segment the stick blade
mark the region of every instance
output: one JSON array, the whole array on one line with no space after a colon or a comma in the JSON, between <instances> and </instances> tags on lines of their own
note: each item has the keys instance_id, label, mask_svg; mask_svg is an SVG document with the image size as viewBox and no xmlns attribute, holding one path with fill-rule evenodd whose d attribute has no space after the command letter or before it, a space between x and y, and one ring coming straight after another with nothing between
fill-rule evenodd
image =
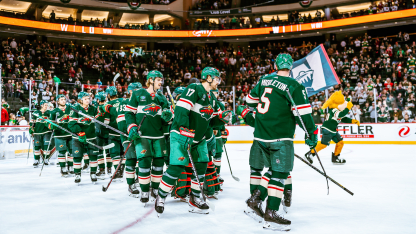
<instances>
[{"instance_id":1,"label":"stick blade","mask_svg":"<svg viewBox=\"0 0 416 234\"><path fill-rule=\"evenodd\" d=\"M107 191L107 188L104 186L102 186L102 191L105 192Z\"/></svg>"},{"instance_id":2,"label":"stick blade","mask_svg":"<svg viewBox=\"0 0 416 234\"><path fill-rule=\"evenodd\" d=\"M102 149L109 149L114 147L116 145L113 143L110 144L102 147L104 148Z\"/></svg>"},{"instance_id":3,"label":"stick blade","mask_svg":"<svg viewBox=\"0 0 416 234\"><path fill-rule=\"evenodd\" d=\"M232 176L232 177L235 181L240 182L240 179L238 177L234 176Z\"/></svg>"}]
</instances>

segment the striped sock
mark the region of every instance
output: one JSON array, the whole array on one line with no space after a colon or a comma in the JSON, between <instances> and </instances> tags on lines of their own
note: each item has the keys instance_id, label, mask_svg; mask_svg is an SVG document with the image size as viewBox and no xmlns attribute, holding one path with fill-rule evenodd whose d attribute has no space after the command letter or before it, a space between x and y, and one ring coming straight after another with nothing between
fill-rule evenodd
<instances>
[{"instance_id":1,"label":"striped sock","mask_svg":"<svg viewBox=\"0 0 416 234\"><path fill-rule=\"evenodd\" d=\"M272 210L279 210L279 208L283 195L285 180L288 176L289 173L285 173L273 171L272 173L272 177L269 182L268 187L268 194L267 207Z\"/></svg>"},{"instance_id":2,"label":"striped sock","mask_svg":"<svg viewBox=\"0 0 416 234\"><path fill-rule=\"evenodd\" d=\"M89 164L89 158L88 154L84 154L83 158L84 160L84 164Z\"/></svg>"},{"instance_id":3,"label":"striped sock","mask_svg":"<svg viewBox=\"0 0 416 234\"><path fill-rule=\"evenodd\" d=\"M132 184L134 183L135 179L135 173L136 159L134 158L132 159L127 159L126 162L126 176L127 184L131 185Z\"/></svg>"},{"instance_id":4,"label":"striped sock","mask_svg":"<svg viewBox=\"0 0 416 234\"><path fill-rule=\"evenodd\" d=\"M69 153L68 152L67 161L67 162L69 166L73 166L73 158L71 154Z\"/></svg>"},{"instance_id":5,"label":"striped sock","mask_svg":"<svg viewBox=\"0 0 416 234\"><path fill-rule=\"evenodd\" d=\"M285 181L284 189L287 190L292 190L292 178L290 174L289 175L288 177Z\"/></svg>"},{"instance_id":6,"label":"striped sock","mask_svg":"<svg viewBox=\"0 0 416 234\"><path fill-rule=\"evenodd\" d=\"M153 164L151 172L151 185L152 189L158 189L160 182L162 178L163 171L164 159L162 158L156 158L153 160Z\"/></svg>"},{"instance_id":7,"label":"striped sock","mask_svg":"<svg viewBox=\"0 0 416 234\"><path fill-rule=\"evenodd\" d=\"M97 156L95 155L91 155L90 158L90 163L91 173L95 173L97 170L98 163L97 162Z\"/></svg>"},{"instance_id":8,"label":"striped sock","mask_svg":"<svg viewBox=\"0 0 416 234\"><path fill-rule=\"evenodd\" d=\"M268 187L270 179L272 176L272 171L269 170L263 175L260 182L260 186L258 186L258 188L261 192L261 193L260 197L263 202L267 197L268 195Z\"/></svg>"},{"instance_id":9,"label":"striped sock","mask_svg":"<svg viewBox=\"0 0 416 234\"><path fill-rule=\"evenodd\" d=\"M136 173L136 177L138 177L139 173L139 169L138 160L136 160L136 165L135 169Z\"/></svg>"},{"instance_id":10,"label":"striped sock","mask_svg":"<svg viewBox=\"0 0 416 234\"><path fill-rule=\"evenodd\" d=\"M199 180L201 184L201 186L202 188L204 183L206 171L207 169L208 163L195 163L195 165ZM196 197L200 197L201 192L199 187L198 182L194 174L192 174L191 179L191 191Z\"/></svg>"},{"instance_id":11,"label":"striped sock","mask_svg":"<svg viewBox=\"0 0 416 234\"><path fill-rule=\"evenodd\" d=\"M182 166L174 165L170 165L167 170L163 175L162 179L159 186L159 190L158 193L160 197L164 198L168 195L182 171L184 170L184 167Z\"/></svg>"},{"instance_id":12,"label":"striped sock","mask_svg":"<svg viewBox=\"0 0 416 234\"><path fill-rule=\"evenodd\" d=\"M149 192L151 176L150 173L150 168L139 168L139 175L138 175L140 187L143 192Z\"/></svg>"},{"instance_id":13,"label":"striped sock","mask_svg":"<svg viewBox=\"0 0 416 234\"><path fill-rule=\"evenodd\" d=\"M250 194L253 194L254 191L257 190L260 184L261 178L261 171L263 170L256 169L252 167L250 167Z\"/></svg>"},{"instance_id":14,"label":"striped sock","mask_svg":"<svg viewBox=\"0 0 416 234\"><path fill-rule=\"evenodd\" d=\"M73 160L74 158L74 162L73 164L74 168L74 172L75 174L80 173L81 173L81 165L82 157L74 157Z\"/></svg>"},{"instance_id":15,"label":"striped sock","mask_svg":"<svg viewBox=\"0 0 416 234\"><path fill-rule=\"evenodd\" d=\"M103 154L99 154L97 158L98 158L98 166L100 169L105 168L105 162Z\"/></svg>"},{"instance_id":16,"label":"striped sock","mask_svg":"<svg viewBox=\"0 0 416 234\"><path fill-rule=\"evenodd\" d=\"M116 169L118 166L120 162L120 156L119 155L117 156L112 157L112 163L114 168Z\"/></svg>"},{"instance_id":17,"label":"striped sock","mask_svg":"<svg viewBox=\"0 0 416 234\"><path fill-rule=\"evenodd\" d=\"M66 151L59 151L58 154L58 160L60 167L65 167L66 161L66 156L65 158Z\"/></svg>"},{"instance_id":18,"label":"striped sock","mask_svg":"<svg viewBox=\"0 0 416 234\"><path fill-rule=\"evenodd\" d=\"M34 152L34 159L36 160L40 160L40 153L41 155L40 149L35 149Z\"/></svg>"},{"instance_id":19,"label":"striped sock","mask_svg":"<svg viewBox=\"0 0 416 234\"><path fill-rule=\"evenodd\" d=\"M113 166L113 162L111 157L108 155L106 157L106 164L107 168L111 168Z\"/></svg>"}]
</instances>

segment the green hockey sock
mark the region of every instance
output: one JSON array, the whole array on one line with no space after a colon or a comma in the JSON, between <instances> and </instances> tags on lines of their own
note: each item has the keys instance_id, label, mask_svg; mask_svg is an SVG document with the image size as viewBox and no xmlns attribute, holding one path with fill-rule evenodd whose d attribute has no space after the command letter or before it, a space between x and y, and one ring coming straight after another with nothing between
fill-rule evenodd
<instances>
[{"instance_id":1,"label":"green hockey sock","mask_svg":"<svg viewBox=\"0 0 416 234\"><path fill-rule=\"evenodd\" d=\"M116 155L118 156L113 156L112 159L112 163L115 169L117 168L120 162L120 155Z\"/></svg>"},{"instance_id":2,"label":"green hockey sock","mask_svg":"<svg viewBox=\"0 0 416 234\"><path fill-rule=\"evenodd\" d=\"M140 187L143 192L149 192L150 187L151 175L150 176L151 164L152 158L150 157L139 158L139 175L138 175Z\"/></svg>"},{"instance_id":3,"label":"green hockey sock","mask_svg":"<svg viewBox=\"0 0 416 234\"><path fill-rule=\"evenodd\" d=\"M269 182L272 176L272 171L269 170L263 175L260 182L260 186L258 186L258 190L259 189L261 193L260 197L263 202L267 197L268 195L268 188Z\"/></svg>"},{"instance_id":4,"label":"green hockey sock","mask_svg":"<svg viewBox=\"0 0 416 234\"><path fill-rule=\"evenodd\" d=\"M74 164L73 162L74 168L74 172L75 174L80 173L81 173L81 165L82 157L74 157Z\"/></svg>"},{"instance_id":5,"label":"green hockey sock","mask_svg":"<svg viewBox=\"0 0 416 234\"><path fill-rule=\"evenodd\" d=\"M59 151L58 154L58 160L60 167L65 167L66 161L66 155L65 157L66 151Z\"/></svg>"},{"instance_id":6,"label":"green hockey sock","mask_svg":"<svg viewBox=\"0 0 416 234\"><path fill-rule=\"evenodd\" d=\"M205 176L208 163L195 163L195 167L199 178L199 182L201 183L201 186L203 186L205 180ZM192 174L191 179L191 191L194 196L199 197L200 197L201 191L197 180L194 174Z\"/></svg>"},{"instance_id":7,"label":"green hockey sock","mask_svg":"<svg viewBox=\"0 0 416 234\"><path fill-rule=\"evenodd\" d=\"M34 159L36 160L40 160L40 156L41 152L40 150L40 146L35 146L34 149L33 153L34 151Z\"/></svg>"},{"instance_id":8,"label":"green hockey sock","mask_svg":"<svg viewBox=\"0 0 416 234\"><path fill-rule=\"evenodd\" d=\"M86 154L85 153L83 157L84 161L84 164L89 164L89 156Z\"/></svg>"},{"instance_id":9,"label":"green hockey sock","mask_svg":"<svg viewBox=\"0 0 416 234\"><path fill-rule=\"evenodd\" d=\"M221 166L221 161L222 153L216 153L215 157L213 158L213 162L216 168L216 169L218 176L220 176Z\"/></svg>"},{"instance_id":10,"label":"green hockey sock","mask_svg":"<svg viewBox=\"0 0 416 234\"><path fill-rule=\"evenodd\" d=\"M105 163L104 156L103 154L99 154L97 157L98 161L98 166L100 169L105 168Z\"/></svg>"},{"instance_id":11,"label":"green hockey sock","mask_svg":"<svg viewBox=\"0 0 416 234\"><path fill-rule=\"evenodd\" d=\"M67 160L68 166L73 166L73 158L71 154L69 152L68 155Z\"/></svg>"},{"instance_id":12,"label":"green hockey sock","mask_svg":"<svg viewBox=\"0 0 416 234\"><path fill-rule=\"evenodd\" d=\"M106 162L107 168L111 168L113 164L112 158L108 155L106 157Z\"/></svg>"},{"instance_id":13,"label":"green hockey sock","mask_svg":"<svg viewBox=\"0 0 416 234\"><path fill-rule=\"evenodd\" d=\"M184 166L174 165L170 165L167 170L164 174L162 178L161 182L159 186L159 190L158 193L160 197L165 198L171 190L182 171L184 171Z\"/></svg>"},{"instance_id":14,"label":"green hockey sock","mask_svg":"<svg viewBox=\"0 0 416 234\"><path fill-rule=\"evenodd\" d=\"M272 210L279 210L279 208L283 194L285 181L289 174L290 173L286 173L273 171L272 173L272 177L269 182L268 187L268 194L267 207Z\"/></svg>"},{"instance_id":15,"label":"green hockey sock","mask_svg":"<svg viewBox=\"0 0 416 234\"><path fill-rule=\"evenodd\" d=\"M131 185L132 184L135 182L135 171L136 163L137 159L133 158L131 159L127 159L126 162L126 176L127 184Z\"/></svg>"},{"instance_id":16,"label":"green hockey sock","mask_svg":"<svg viewBox=\"0 0 416 234\"><path fill-rule=\"evenodd\" d=\"M151 176L151 185L152 189L158 189L160 182L162 178L164 162L164 158L162 157L158 158L154 158L152 163Z\"/></svg>"},{"instance_id":17,"label":"green hockey sock","mask_svg":"<svg viewBox=\"0 0 416 234\"><path fill-rule=\"evenodd\" d=\"M97 162L97 155L91 155L89 156L90 160L90 169L91 173L95 173L97 170L98 163Z\"/></svg>"},{"instance_id":18,"label":"green hockey sock","mask_svg":"<svg viewBox=\"0 0 416 234\"><path fill-rule=\"evenodd\" d=\"M260 184L261 178L261 169L257 169L253 167L250 167L250 194L253 194L254 191L257 190Z\"/></svg>"},{"instance_id":19,"label":"green hockey sock","mask_svg":"<svg viewBox=\"0 0 416 234\"><path fill-rule=\"evenodd\" d=\"M139 169L138 160L136 160L136 167L135 165L136 176L140 175L139 174Z\"/></svg>"},{"instance_id":20,"label":"green hockey sock","mask_svg":"<svg viewBox=\"0 0 416 234\"><path fill-rule=\"evenodd\" d=\"M289 175L285 181L284 189L287 190L292 190L292 178L290 174Z\"/></svg>"}]
</instances>

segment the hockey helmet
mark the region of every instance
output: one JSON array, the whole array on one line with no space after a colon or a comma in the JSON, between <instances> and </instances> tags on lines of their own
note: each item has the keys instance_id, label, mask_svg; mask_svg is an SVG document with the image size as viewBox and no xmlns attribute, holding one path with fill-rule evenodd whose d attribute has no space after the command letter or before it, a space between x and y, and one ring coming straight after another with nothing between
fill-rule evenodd
<instances>
[{"instance_id":1,"label":"hockey helmet","mask_svg":"<svg viewBox=\"0 0 416 234\"><path fill-rule=\"evenodd\" d=\"M95 97L99 102L102 102L106 100L106 93L104 92L100 92L96 94Z\"/></svg>"},{"instance_id":2,"label":"hockey helmet","mask_svg":"<svg viewBox=\"0 0 416 234\"><path fill-rule=\"evenodd\" d=\"M105 93L109 95L110 95L110 97L117 95L117 90L115 86L110 86L106 89Z\"/></svg>"},{"instance_id":3,"label":"hockey helmet","mask_svg":"<svg viewBox=\"0 0 416 234\"><path fill-rule=\"evenodd\" d=\"M147 76L147 80L151 79L154 80L157 78L162 78L163 80L163 75L160 71L154 70L153 70L149 72Z\"/></svg>"},{"instance_id":4,"label":"hockey helmet","mask_svg":"<svg viewBox=\"0 0 416 234\"><path fill-rule=\"evenodd\" d=\"M210 75L212 79L216 78L220 79L220 73L216 68L210 67L205 67L202 72L202 80L207 80L208 76L209 75Z\"/></svg>"},{"instance_id":5,"label":"hockey helmet","mask_svg":"<svg viewBox=\"0 0 416 234\"><path fill-rule=\"evenodd\" d=\"M196 78L191 78L189 82L189 84L196 83L200 83L200 81Z\"/></svg>"},{"instance_id":6,"label":"hockey helmet","mask_svg":"<svg viewBox=\"0 0 416 234\"><path fill-rule=\"evenodd\" d=\"M80 93L79 91L78 98L79 99L81 99L86 96L89 96L89 94L85 92L81 91Z\"/></svg>"},{"instance_id":7,"label":"hockey helmet","mask_svg":"<svg viewBox=\"0 0 416 234\"><path fill-rule=\"evenodd\" d=\"M128 86L127 90L129 91L133 91L137 89L137 84L135 83L130 83Z\"/></svg>"},{"instance_id":8,"label":"hockey helmet","mask_svg":"<svg viewBox=\"0 0 416 234\"><path fill-rule=\"evenodd\" d=\"M40 102L40 106L44 106L43 105L48 103L49 102L45 100L41 100Z\"/></svg>"},{"instance_id":9,"label":"hockey helmet","mask_svg":"<svg viewBox=\"0 0 416 234\"><path fill-rule=\"evenodd\" d=\"M279 54L276 59L275 65L276 63L277 70L286 69L287 69L291 70L292 68L293 60L291 56L292 55L286 54Z\"/></svg>"},{"instance_id":10,"label":"hockey helmet","mask_svg":"<svg viewBox=\"0 0 416 234\"><path fill-rule=\"evenodd\" d=\"M186 88L184 87L177 87L172 94L172 97L176 100L178 99Z\"/></svg>"},{"instance_id":11,"label":"hockey helmet","mask_svg":"<svg viewBox=\"0 0 416 234\"><path fill-rule=\"evenodd\" d=\"M56 100L59 101L60 98L65 98L65 95L61 94L58 95Z\"/></svg>"}]
</instances>

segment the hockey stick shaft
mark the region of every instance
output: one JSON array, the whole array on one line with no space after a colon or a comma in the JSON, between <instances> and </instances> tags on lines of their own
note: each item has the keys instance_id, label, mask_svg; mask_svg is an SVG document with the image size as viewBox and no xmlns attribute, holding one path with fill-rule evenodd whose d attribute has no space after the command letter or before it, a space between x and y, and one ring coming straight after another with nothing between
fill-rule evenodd
<instances>
[{"instance_id":1,"label":"hockey stick shaft","mask_svg":"<svg viewBox=\"0 0 416 234\"><path fill-rule=\"evenodd\" d=\"M53 131L50 138L48 146L46 151L49 151L49 148L54 135L54 131ZM43 157L43 161L42 168L41 169L39 177L40 176L41 176L45 163L45 157Z\"/></svg>"},{"instance_id":2,"label":"hockey stick shaft","mask_svg":"<svg viewBox=\"0 0 416 234\"><path fill-rule=\"evenodd\" d=\"M165 87L167 88L168 94L172 102L172 105L175 110L175 103L172 95L170 90L169 86Z\"/></svg>"},{"instance_id":3,"label":"hockey stick shaft","mask_svg":"<svg viewBox=\"0 0 416 234\"><path fill-rule=\"evenodd\" d=\"M193 160L192 157L190 150L190 145L187 150L187 151L189 158L189 159L191 163L194 175L195 176L199 187L201 192L201 194L205 202L207 202L207 199L204 193L203 188L200 182L198 174Z\"/></svg>"},{"instance_id":4,"label":"hockey stick shaft","mask_svg":"<svg viewBox=\"0 0 416 234\"><path fill-rule=\"evenodd\" d=\"M28 149L27 162L28 164L28 161L30 153L30 149L32 142L32 135L30 135L29 148Z\"/></svg>"},{"instance_id":5,"label":"hockey stick shaft","mask_svg":"<svg viewBox=\"0 0 416 234\"><path fill-rule=\"evenodd\" d=\"M132 143L133 145L133 141L131 141L125 151L121 158L120 157L120 162L115 171L111 179L106 187L103 186L103 192L106 192L108 189L111 183L115 177L116 174L120 167L120 166L122 163L125 157L125 156L129 149L131 145ZM145 114L140 122L138 127L138 131L139 131L142 125L142 124L147 116Z\"/></svg>"},{"instance_id":6,"label":"hockey stick shaft","mask_svg":"<svg viewBox=\"0 0 416 234\"><path fill-rule=\"evenodd\" d=\"M354 193L349 190L333 179L327 175L311 164L301 157L296 154L295 153L295 157L296 157L312 168L319 173L325 177L338 186L351 195L354 195Z\"/></svg>"},{"instance_id":7,"label":"hockey stick shaft","mask_svg":"<svg viewBox=\"0 0 416 234\"><path fill-rule=\"evenodd\" d=\"M232 175L233 179L237 180L235 181L240 181L240 179L238 177L234 176L232 171L228 155L225 145L223 145L226 155L226 156L228 163L231 175Z\"/></svg>"},{"instance_id":8,"label":"hockey stick shaft","mask_svg":"<svg viewBox=\"0 0 416 234\"><path fill-rule=\"evenodd\" d=\"M45 119L45 121L60 129L61 130L66 132L76 138L80 137L79 136L60 126L47 119ZM101 150L103 150L103 147L96 145L88 141L87 142L87 143ZM39 117L38 115L34 114L33 114L34 116Z\"/></svg>"},{"instance_id":9,"label":"hockey stick shaft","mask_svg":"<svg viewBox=\"0 0 416 234\"><path fill-rule=\"evenodd\" d=\"M104 123L98 120L93 117L81 112L81 111L75 109L71 107L71 111L72 110L78 114L90 119L94 122L99 124L117 133L126 137L128 137L129 136L125 133Z\"/></svg>"},{"instance_id":10,"label":"hockey stick shaft","mask_svg":"<svg viewBox=\"0 0 416 234\"><path fill-rule=\"evenodd\" d=\"M296 105L292 97L288 88L287 87L286 91L291 102L293 107L295 108L296 112L297 115L307 136L307 138L311 139L309 134L303 121ZM314 146L313 149L314 150L320 164L322 169L323 169L324 174L326 175L325 169L324 168L322 164L319 156L317 151ZM328 193L329 195L329 185L328 178L326 178Z\"/></svg>"}]
</instances>

